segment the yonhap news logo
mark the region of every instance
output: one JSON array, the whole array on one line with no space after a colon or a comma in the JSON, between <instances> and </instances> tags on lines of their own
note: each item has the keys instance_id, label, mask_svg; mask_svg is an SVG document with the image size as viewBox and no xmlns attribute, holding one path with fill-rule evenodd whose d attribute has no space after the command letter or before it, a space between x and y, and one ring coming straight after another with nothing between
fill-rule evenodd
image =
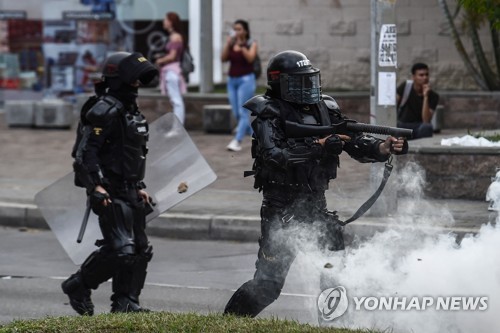
<instances>
[{"instance_id":1,"label":"yonhap news logo","mask_svg":"<svg viewBox=\"0 0 500 333\"><path fill-rule=\"evenodd\" d=\"M348 307L348 302L346 290L343 286L337 286L339 287L325 289L318 297L318 308L321 314L322 319L326 321L331 321L343 315L346 311Z\"/></svg>"},{"instance_id":2,"label":"yonhap news logo","mask_svg":"<svg viewBox=\"0 0 500 333\"><path fill-rule=\"evenodd\" d=\"M408 297L402 296L364 296L360 297L354 296L351 299L353 305L351 311L424 311L428 310L443 311L487 311L490 299L486 296L425 296L421 297L415 296ZM329 288L322 291L318 298L317 305L321 318L325 321L332 321L346 313L349 306L349 302L346 289L342 286L338 286L333 288Z\"/></svg>"}]
</instances>

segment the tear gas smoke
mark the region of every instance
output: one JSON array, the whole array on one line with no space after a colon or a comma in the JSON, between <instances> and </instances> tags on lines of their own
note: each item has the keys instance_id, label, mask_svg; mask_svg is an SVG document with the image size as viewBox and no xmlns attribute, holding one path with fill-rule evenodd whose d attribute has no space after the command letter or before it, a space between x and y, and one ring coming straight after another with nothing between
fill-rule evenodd
<instances>
[{"instance_id":1,"label":"tear gas smoke","mask_svg":"<svg viewBox=\"0 0 500 333\"><path fill-rule=\"evenodd\" d=\"M295 263L294 272L303 272L301 278L308 293L318 295L322 289L343 286L347 291L350 306L345 314L331 322L330 326L387 330L398 332L432 333L491 332L500 326L500 243L500 227L486 222L476 235L467 234L458 245L456 234L445 232L435 227L451 226L454 222L452 214L445 208L423 198L424 171L414 163L408 163L401 171L397 178L398 193L404 193L406 199L401 200L397 213L393 214L394 223L366 240L357 239L343 252L328 253L322 252L314 241L318 229L307 226L296 226L297 239L295 244L301 251ZM430 308L423 310L377 310L355 309L353 297L395 297L448 297L459 296L488 297L488 309L483 311L441 310ZM317 312L316 299L310 299L310 309L315 317ZM497 193L490 193L491 197L500 197L500 185ZM330 269L323 268L327 262L334 266Z\"/></svg>"}]
</instances>

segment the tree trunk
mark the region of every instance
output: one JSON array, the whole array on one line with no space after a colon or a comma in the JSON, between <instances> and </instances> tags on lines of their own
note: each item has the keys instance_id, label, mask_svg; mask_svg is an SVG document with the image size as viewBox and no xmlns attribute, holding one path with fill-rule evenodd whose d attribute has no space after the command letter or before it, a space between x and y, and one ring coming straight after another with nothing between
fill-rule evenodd
<instances>
[{"instance_id":1,"label":"tree trunk","mask_svg":"<svg viewBox=\"0 0 500 333\"><path fill-rule=\"evenodd\" d=\"M495 28L494 23L491 19L489 22L491 35L492 43L494 52L496 68L497 70L497 77L500 78L500 46L499 33L497 29Z\"/></svg>"},{"instance_id":2,"label":"tree trunk","mask_svg":"<svg viewBox=\"0 0 500 333\"><path fill-rule=\"evenodd\" d=\"M489 88L481 74L474 66L471 61L465 49L458 33L452 17L450 13L447 5L446 0L438 0L438 2L450 27L452 37L459 55L475 81L483 90L489 90Z\"/></svg>"},{"instance_id":3,"label":"tree trunk","mask_svg":"<svg viewBox=\"0 0 500 333\"><path fill-rule=\"evenodd\" d=\"M479 36L477 29L478 29L471 18L470 13L466 13L466 18L468 22L469 33L477 60L480 69L483 77L487 85L489 90L499 90L500 86L498 80L490 66L484 52Z\"/></svg>"}]
</instances>

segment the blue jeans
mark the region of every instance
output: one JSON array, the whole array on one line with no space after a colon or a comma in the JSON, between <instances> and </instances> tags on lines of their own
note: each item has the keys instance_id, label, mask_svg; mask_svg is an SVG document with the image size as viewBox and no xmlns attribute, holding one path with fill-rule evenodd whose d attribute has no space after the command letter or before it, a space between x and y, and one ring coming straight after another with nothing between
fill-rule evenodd
<instances>
[{"instance_id":1,"label":"blue jeans","mask_svg":"<svg viewBox=\"0 0 500 333\"><path fill-rule=\"evenodd\" d=\"M238 121L237 129L235 139L239 142L241 142L245 135L252 135L253 131L250 125L250 111L242 107L246 101L253 97L256 87L256 82L255 75L253 73L239 77L229 77L227 83L228 95L232 110L236 120Z\"/></svg>"},{"instance_id":2,"label":"blue jeans","mask_svg":"<svg viewBox=\"0 0 500 333\"><path fill-rule=\"evenodd\" d=\"M182 124L184 124L185 118L185 111L184 104L182 96L180 89L180 80L179 76L175 73L170 70L166 72L165 82L168 96L173 109L173 113L175 114Z\"/></svg>"}]
</instances>

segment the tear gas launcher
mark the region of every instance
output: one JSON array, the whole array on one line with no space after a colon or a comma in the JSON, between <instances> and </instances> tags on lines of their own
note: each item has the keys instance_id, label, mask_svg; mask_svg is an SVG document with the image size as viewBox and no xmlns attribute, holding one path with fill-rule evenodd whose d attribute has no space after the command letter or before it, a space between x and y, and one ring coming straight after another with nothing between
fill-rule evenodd
<instances>
[{"instance_id":1,"label":"tear gas launcher","mask_svg":"<svg viewBox=\"0 0 500 333\"><path fill-rule=\"evenodd\" d=\"M301 124L287 120L285 130L287 138L300 138L314 136L322 136L342 134L347 135L354 132L360 132L384 135L389 135L397 138L401 137L406 138L411 138L412 136L413 130L386 126L359 123L353 120L347 119L339 123L328 126L323 126L307 125Z\"/></svg>"}]
</instances>

